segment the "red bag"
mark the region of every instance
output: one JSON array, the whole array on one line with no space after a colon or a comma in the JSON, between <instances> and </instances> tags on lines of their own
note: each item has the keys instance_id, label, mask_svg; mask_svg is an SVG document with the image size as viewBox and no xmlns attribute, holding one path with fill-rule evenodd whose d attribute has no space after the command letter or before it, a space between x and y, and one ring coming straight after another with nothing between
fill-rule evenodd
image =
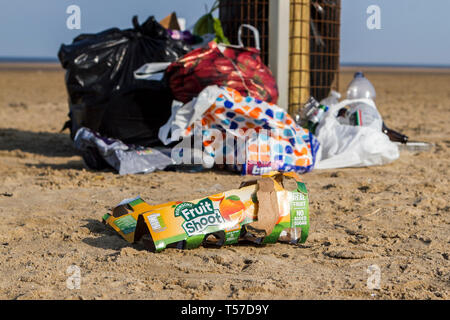
<instances>
[{"instance_id":1,"label":"red bag","mask_svg":"<svg viewBox=\"0 0 450 320\"><path fill-rule=\"evenodd\" d=\"M199 48L192 51L180 59L172 63L166 70L166 77L169 81L169 85L176 100L186 103L197 97L200 92L206 87L212 85L225 86L233 88L238 91L244 96L250 96L266 102L276 103L278 99L278 90L275 79L268 67L264 65L260 57L259 38L259 33L256 28L249 25L242 25L239 30L239 46L219 44L213 41L209 43L207 48ZM255 32L256 48L247 48L243 46L241 38L242 27L246 26Z\"/></svg>"}]
</instances>

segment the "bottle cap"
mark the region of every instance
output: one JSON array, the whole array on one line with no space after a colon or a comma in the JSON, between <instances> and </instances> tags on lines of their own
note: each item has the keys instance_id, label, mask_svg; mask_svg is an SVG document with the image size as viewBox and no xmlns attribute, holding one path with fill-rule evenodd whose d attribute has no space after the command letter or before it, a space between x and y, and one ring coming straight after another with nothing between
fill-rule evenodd
<instances>
[{"instance_id":1,"label":"bottle cap","mask_svg":"<svg viewBox=\"0 0 450 320\"><path fill-rule=\"evenodd\" d=\"M364 76L363 72L359 71L354 74L354 78L363 78Z\"/></svg>"}]
</instances>

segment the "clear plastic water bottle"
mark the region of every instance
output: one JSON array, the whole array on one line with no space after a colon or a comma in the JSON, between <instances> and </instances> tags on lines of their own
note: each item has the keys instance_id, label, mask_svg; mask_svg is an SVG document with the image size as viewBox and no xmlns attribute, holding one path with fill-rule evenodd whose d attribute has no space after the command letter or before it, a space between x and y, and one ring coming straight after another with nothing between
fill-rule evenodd
<instances>
[{"instance_id":1,"label":"clear plastic water bottle","mask_svg":"<svg viewBox=\"0 0 450 320\"><path fill-rule=\"evenodd\" d=\"M338 114L338 121L342 124L357 126L370 126L381 130L382 126L382 119L377 109L364 103L356 103L348 105L344 110L340 110ZM366 78L362 72L356 72L353 79L349 85L347 91L347 99L360 99L365 98L374 100L376 97L376 93L374 88L370 81Z\"/></svg>"},{"instance_id":2,"label":"clear plastic water bottle","mask_svg":"<svg viewBox=\"0 0 450 320\"><path fill-rule=\"evenodd\" d=\"M386 126L378 112L378 111L363 104L351 105L347 110L343 110L338 117L339 123L344 124L366 126L370 125L378 128L381 121L381 127L383 132L388 135L391 141L404 143L405 145L408 141L408 137L405 135L391 129ZM353 79L349 85L347 91L347 99L355 99L366 98L375 100L376 96L376 92L371 82L366 78L362 72L356 72Z\"/></svg>"},{"instance_id":3,"label":"clear plastic water bottle","mask_svg":"<svg viewBox=\"0 0 450 320\"><path fill-rule=\"evenodd\" d=\"M355 103L339 110L337 119L341 124L346 125L372 127L381 130L382 128L382 120L381 116L375 107L364 103Z\"/></svg>"},{"instance_id":4,"label":"clear plastic water bottle","mask_svg":"<svg viewBox=\"0 0 450 320\"><path fill-rule=\"evenodd\" d=\"M349 85L347 91L347 99L357 99L366 98L370 99L375 100L376 96L376 92L371 82L364 76L363 72L355 72L353 79Z\"/></svg>"}]
</instances>

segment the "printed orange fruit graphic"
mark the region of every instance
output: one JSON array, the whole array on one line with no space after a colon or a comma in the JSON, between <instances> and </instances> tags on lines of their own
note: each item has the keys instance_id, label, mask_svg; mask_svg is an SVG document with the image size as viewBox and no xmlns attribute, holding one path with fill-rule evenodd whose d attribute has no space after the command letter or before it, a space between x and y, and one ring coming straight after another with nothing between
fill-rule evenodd
<instances>
[{"instance_id":1,"label":"printed orange fruit graphic","mask_svg":"<svg viewBox=\"0 0 450 320\"><path fill-rule=\"evenodd\" d=\"M245 210L245 206L238 196L234 195L232 195L222 200L219 206L220 211L223 217L228 220L235 220L237 216L233 214L246 211Z\"/></svg>"},{"instance_id":2,"label":"printed orange fruit graphic","mask_svg":"<svg viewBox=\"0 0 450 320\"><path fill-rule=\"evenodd\" d=\"M220 193L218 194L214 194L216 195L209 196L209 199L214 202L218 202L223 200L225 196L225 194L224 193Z\"/></svg>"}]
</instances>

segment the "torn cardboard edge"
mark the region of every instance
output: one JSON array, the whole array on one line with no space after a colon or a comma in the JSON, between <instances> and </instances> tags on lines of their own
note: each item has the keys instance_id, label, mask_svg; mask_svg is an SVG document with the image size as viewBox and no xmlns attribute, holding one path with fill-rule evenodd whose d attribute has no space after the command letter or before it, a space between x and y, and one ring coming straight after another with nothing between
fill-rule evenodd
<instances>
[{"instance_id":1,"label":"torn cardboard edge","mask_svg":"<svg viewBox=\"0 0 450 320\"><path fill-rule=\"evenodd\" d=\"M267 178L263 178L257 182L258 187L256 195L258 200L257 215L257 221L251 223L246 227L250 231L257 232L264 231L266 235L270 235L272 232L279 218L279 211L277 195L275 189L275 183L273 179Z\"/></svg>"},{"instance_id":2,"label":"torn cardboard edge","mask_svg":"<svg viewBox=\"0 0 450 320\"><path fill-rule=\"evenodd\" d=\"M181 29L179 25L177 16L175 12L173 12L159 22L165 29L177 30L180 31Z\"/></svg>"},{"instance_id":3,"label":"torn cardboard edge","mask_svg":"<svg viewBox=\"0 0 450 320\"><path fill-rule=\"evenodd\" d=\"M106 214L103 218L104 223L108 224L126 240L131 243L142 241L146 248L152 251L161 251L167 247L186 248L195 248L201 245L212 244L218 246L236 243L247 239L256 243L273 243L284 237L291 240L293 235L299 227L301 235L296 241L305 242L308 235L309 228L308 197L306 188L295 173L272 173L258 180L248 181L242 183L239 189L230 190L220 194L188 202L171 202L154 206L148 205L139 197L123 201L112 210L112 215ZM189 234L190 225L186 227L187 220L180 226L183 221L174 219L177 214L178 207L191 208L183 210L203 210L212 205L207 201L219 195L224 195L220 203L225 199L229 201L233 196L225 198L225 194L236 194L243 195L248 198L246 203L252 202L246 210L253 210L250 214L252 218L247 214L241 223L232 226L224 219L225 215L220 209L215 208L208 217L208 221L222 219L224 223L210 226L197 233ZM283 183L286 178L294 178L297 184L297 190L285 190ZM206 220L205 216L194 217L194 225ZM160 234L167 233L167 229L175 230L167 237L158 238ZM291 194L291 198L279 196L280 192ZM295 203L303 203L303 206L296 208ZM289 203L279 203L279 197L283 202L290 201ZM287 211L290 219L286 219ZM300 191L304 196L297 195ZM200 205L200 209L195 207Z\"/></svg>"}]
</instances>

